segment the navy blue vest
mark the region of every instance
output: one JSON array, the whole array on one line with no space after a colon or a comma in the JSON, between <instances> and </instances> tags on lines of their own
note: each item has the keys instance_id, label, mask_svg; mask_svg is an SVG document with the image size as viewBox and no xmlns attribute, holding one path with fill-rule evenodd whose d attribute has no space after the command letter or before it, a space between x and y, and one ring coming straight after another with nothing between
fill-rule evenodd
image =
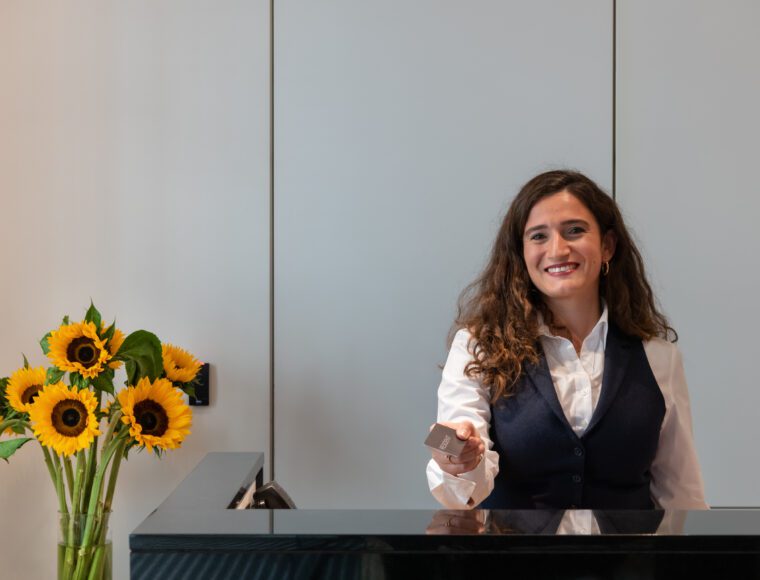
<instances>
[{"instance_id":1,"label":"navy blue vest","mask_svg":"<svg viewBox=\"0 0 760 580\"><path fill-rule=\"evenodd\" d=\"M600 397L588 428L581 437L577 436L567 421L556 394L545 356L541 356L539 364L527 367L519 382L515 394L492 405L490 436L499 455L499 470L492 493L480 506L489 509L578 508L619 509L647 509L655 507L650 496L651 465L656 454L661 426L665 412L665 402L650 366L640 339L624 335L614 324L610 323L606 342L604 371Z\"/></svg>"}]
</instances>

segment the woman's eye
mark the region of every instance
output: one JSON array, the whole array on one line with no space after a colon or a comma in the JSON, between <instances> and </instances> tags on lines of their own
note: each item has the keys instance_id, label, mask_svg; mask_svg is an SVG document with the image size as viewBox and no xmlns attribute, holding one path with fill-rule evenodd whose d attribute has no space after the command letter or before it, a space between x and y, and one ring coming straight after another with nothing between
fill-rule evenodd
<instances>
[{"instance_id":1,"label":"woman's eye","mask_svg":"<svg viewBox=\"0 0 760 580\"><path fill-rule=\"evenodd\" d=\"M585 232L584 228L580 226L573 226L568 229L568 234L573 235L577 235Z\"/></svg>"},{"instance_id":2,"label":"woman's eye","mask_svg":"<svg viewBox=\"0 0 760 580\"><path fill-rule=\"evenodd\" d=\"M535 233L530 236L530 240L533 241L541 241L545 239L546 238L545 234L541 233Z\"/></svg>"}]
</instances>

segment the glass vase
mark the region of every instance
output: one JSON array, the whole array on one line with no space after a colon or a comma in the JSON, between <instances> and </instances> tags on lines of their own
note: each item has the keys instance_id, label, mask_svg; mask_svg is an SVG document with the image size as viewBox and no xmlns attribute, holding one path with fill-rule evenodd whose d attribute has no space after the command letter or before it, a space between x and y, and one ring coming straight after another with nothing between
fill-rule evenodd
<instances>
[{"instance_id":1,"label":"glass vase","mask_svg":"<svg viewBox=\"0 0 760 580\"><path fill-rule=\"evenodd\" d=\"M112 580L112 546L109 522L111 512L105 512L98 514L67 514L59 513L57 566L58 580Z\"/></svg>"}]
</instances>

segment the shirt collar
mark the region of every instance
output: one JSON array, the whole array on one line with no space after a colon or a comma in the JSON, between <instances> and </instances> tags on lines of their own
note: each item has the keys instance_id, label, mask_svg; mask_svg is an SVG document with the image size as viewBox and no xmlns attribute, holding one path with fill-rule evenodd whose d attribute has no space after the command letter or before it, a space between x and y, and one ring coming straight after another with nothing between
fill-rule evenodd
<instances>
[{"instance_id":1,"label":"shirt collar","mask_svg":"<svg viewBox=\"0 0 760 580\"><path fill-rule=\"evenodd\" d=\"M608 322L608 309L605 301L602 300L603 309L600 317L596 324L584 340L584 345L588 340L598 341L601 345L603 351L606 347L606 340L609 323ZM563 338L553 334L545 323L540 310L537 314L539 335L553 339Z\"/></svg>"}]
</instances>

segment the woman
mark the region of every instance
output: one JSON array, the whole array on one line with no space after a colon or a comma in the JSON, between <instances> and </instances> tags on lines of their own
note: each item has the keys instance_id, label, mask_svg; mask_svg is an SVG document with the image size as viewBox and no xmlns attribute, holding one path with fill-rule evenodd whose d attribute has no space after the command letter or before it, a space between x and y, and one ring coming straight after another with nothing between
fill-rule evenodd
<instances>
[{"instance_id":1,"label":"woman","mask_svg":"<svg viewBox=\"0 0 760 580\"><path fill-rule=\"evenodd\" d=\"M528 181L514 200L502 224L485 271L463 292L438 395L438 421L456 429L458 437L467 443L458 458L435 451L426 471L433 496L448 509L463 509L478 506L492 508L706 509L702 480L693 442L689 401L676 334L656 306L641 259L614 201L586 176L572 171L548 171Z\"/></svg>"}]
</instances>

